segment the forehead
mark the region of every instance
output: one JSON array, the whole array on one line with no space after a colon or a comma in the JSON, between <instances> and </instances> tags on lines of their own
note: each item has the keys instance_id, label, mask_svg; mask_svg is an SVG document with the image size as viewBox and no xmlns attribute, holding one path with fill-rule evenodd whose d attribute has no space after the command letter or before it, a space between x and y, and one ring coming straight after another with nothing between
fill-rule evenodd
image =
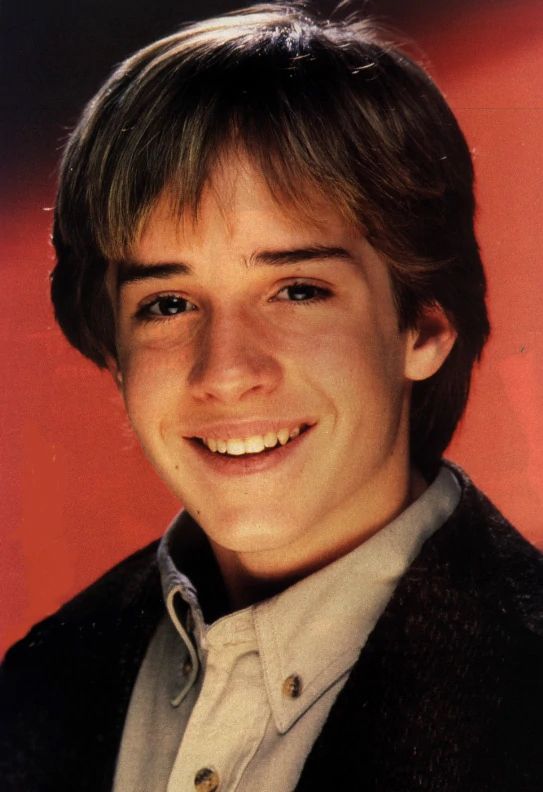
<instances>
[{"instance_id":1,"label":"forehead","mask_svg":"<svg viewBox=\"0 0 543 792\"><path fill-rule=\"evenodd\" d=\"M155 255L158 249L168 250L176 248L208 247L214 244L230 245L245 249L253 247L269 247L278 241L288 244L328 243L333 238L346 242L364 235L363 229L344 217L316 186L308 184L298 186L290 197L271 188L262 172L252 165L248 157L232 152L217 163L206 182L195 208L179 207L174 184L163 191L146 217L134 241L131 253L139 258Z\"/></svg>"}]
</instances>

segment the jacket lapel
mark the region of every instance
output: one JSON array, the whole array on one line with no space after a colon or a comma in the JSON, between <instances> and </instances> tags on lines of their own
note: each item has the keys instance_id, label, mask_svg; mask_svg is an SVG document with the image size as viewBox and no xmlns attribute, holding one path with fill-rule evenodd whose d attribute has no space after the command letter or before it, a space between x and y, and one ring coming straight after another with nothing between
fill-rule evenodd
<instances>
[{"instance_id":1,"label":"jacket lapel","mask_svg":"<svg viewBox=\"0 0 543 792\"><path fill-rule=\"evenodd\" d=\"M533 789L505 777L519 767L511 757L516 749L509 729L507 709L514 721L522 675L518 658L526 655L525 647L519 654L518 626L514 626L508 611L508 599L495 562L496 550L493 537L487 529L488 517L478 502L479 494L471 486L452 518L431 538L399 584L394 595L367 642L305 764L297 790L332 789L357 789L402 792L409 790L460 790Z\"/></svg>"}]
</instances>

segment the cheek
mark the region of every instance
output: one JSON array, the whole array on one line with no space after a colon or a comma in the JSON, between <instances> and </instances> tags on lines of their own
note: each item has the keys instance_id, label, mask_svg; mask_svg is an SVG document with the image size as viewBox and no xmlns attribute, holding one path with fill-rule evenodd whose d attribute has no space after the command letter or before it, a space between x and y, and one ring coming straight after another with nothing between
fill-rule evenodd
<instances>
[{"instance_id":1,"label":"cheek","mask_svg":"<svg viewBox=\"0 0 543 792\"><path fill-rule=\"evenodd\" d=\"M315 326L312 333L291 333L283 342L283 353L302 370L308 374L316 385L322 384L329 393L359 391L362 387L367 397L373 392L377 394L398 389L403 379L403 344L397 333L376 323L366 322L360 318L330 326Z\"/></svg>"},{"instance_id":2,"label":"cheek","mask_svg":"<svg viewBox=\"0 0 543 792\"><path fill-rule=\"evenodd\" d=\"M182 363L179 357L149 349L140 349L124 357L123 363L123 395L128 415L138 435L146 436L162 425L175 410L175 403L181 391L180 382Z\"/></svg>"}]
</instances>

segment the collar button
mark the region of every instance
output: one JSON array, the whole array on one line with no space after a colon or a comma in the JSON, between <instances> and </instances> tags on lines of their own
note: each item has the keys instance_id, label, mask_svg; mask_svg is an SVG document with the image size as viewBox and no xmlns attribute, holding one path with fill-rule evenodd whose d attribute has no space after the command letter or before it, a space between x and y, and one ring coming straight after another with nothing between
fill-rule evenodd
<instances>
[{"instance_id":1,"label":"collar button","mask_svg":"<svg viewBox=\"0 0 543 792\"><path fill-rule=\"evenodd\" d=\"M302 690L302 682L301 677L297 674L291 674L283 681L282 689L284 696L289 698L294 699L298 698L301 694Z\"/></svg>"}]
</instances>

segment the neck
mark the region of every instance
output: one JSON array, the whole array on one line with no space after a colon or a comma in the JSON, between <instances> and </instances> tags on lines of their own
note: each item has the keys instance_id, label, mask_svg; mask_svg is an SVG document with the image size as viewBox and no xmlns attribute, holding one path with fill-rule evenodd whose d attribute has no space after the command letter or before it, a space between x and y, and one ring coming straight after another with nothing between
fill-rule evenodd
<instances>
[{"instance_id":1,"label":"neck","mask_svg":"<svg viewBox=\"0 0 543 792\"><path fill-rule=\"evenodd\" d=\"M371 516L371 507L365 510L365 523L356 520L358 509L349 511L342 508L341 515L330 515L325 524L313 533L302 538L292 545L259 551L238 551L223 547L210 541L228 592L231 610L236 610L261 601L281 592L293 584L324 567L355 549L388 524L424 492L428 484L417 470L408 471L402 486L398 486L396 497L383 509ZM338 526L353 525L357 527L353 531L338 530ZM332 543L330 537L336 537Z\"/></svg>"}]
</instances>

